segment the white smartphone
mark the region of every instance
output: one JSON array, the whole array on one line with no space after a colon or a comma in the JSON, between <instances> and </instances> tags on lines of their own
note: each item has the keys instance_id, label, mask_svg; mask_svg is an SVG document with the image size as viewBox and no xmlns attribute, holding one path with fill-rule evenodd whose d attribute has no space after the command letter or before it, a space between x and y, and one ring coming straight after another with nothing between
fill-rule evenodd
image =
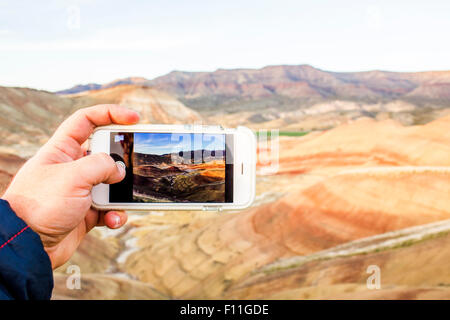
<instances>
[{"instance_id":1,"label":"white smartphone","mask_svg":"<svg viewBox=\"0 0 450 320\"><path fill-rule=\"evenodd\" d=\"M115 161L122 161L126 168L126 177L120 182L112 185L100 184L94 187L92 191L93 206L100 210L209 210L214 211L243 209L251 205L255 195L256 139L254 133L246 127L238 127L234 129L225 129L219 126L175 125L138 125L124 126L114 125L112 126L97 127L90 139L89 153L107 152Z\"/></svg>"}]
</instances>

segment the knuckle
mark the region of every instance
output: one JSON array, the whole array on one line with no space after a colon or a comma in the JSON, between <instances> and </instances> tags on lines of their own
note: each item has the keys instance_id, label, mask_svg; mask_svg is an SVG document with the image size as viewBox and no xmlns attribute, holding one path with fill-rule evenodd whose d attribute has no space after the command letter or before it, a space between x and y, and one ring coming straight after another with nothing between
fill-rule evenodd
<instances>
[{"instance_id":1,"label":"knuckle","mask_svg":"<svg viewBox=\"0 0 450 320\"><path fill-rule=\"evenodd\" d=\"M87 108L83 108L76 110L73 114L74 117L77 118L84 115L86 111Z\"/></svg>"},{"instance_id":2,"label":"knuckle","mask_svg":"<svg viewBox=\"0 0 450 320\"><path fill-rule=\"evenodd\" d=\"M78 109L69 117L66 120L67 123L72 123L78 121L84 117L85 116L85 112L84 109Z\"/></svg>"},{"instance_id":3,"label":"knuckle","mask_svg":"<svg viewBox=\"0 0 450 320\"><path fill-rule=\"evenodd\" d=\"M108 109L110 105L106 104L97 104L99 105L95 105L87 108L90 109L88 110L103 112L107 111L107 109Z\"/></svg>"}]
</instances>

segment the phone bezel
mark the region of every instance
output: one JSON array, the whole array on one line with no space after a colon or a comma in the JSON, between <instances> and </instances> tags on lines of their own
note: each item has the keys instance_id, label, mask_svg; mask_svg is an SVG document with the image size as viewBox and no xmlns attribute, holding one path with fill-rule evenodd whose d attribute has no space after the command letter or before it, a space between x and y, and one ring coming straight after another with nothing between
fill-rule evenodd
<instances>
[{"instance_id":1,"label":"phone bezel","mask_svg":"<svg viewBox=\"0 0 450 320\"><path fill-rule=\"evenodd\" d=\"M92 189L92 195L93 207L100 210L137 210L141 211L162 210L209 210L214 211L243 209L249 207L253 201L255 196L256 152L256 139L254 134L250 129L241 126L236 128L223 128L219 126L173 125L159 125L148 124L144 125L132 125L128 126L118 125L105 126L96 128L90 140L90 153L106 152L108 155L110 151L110 132L151 132L194 133L229 134L233 135L233 156L234 160L233 181L233 202L229 203L115 203L109 202L109 186L106 184L99 184Z\"/></svg>"}]
</instances>

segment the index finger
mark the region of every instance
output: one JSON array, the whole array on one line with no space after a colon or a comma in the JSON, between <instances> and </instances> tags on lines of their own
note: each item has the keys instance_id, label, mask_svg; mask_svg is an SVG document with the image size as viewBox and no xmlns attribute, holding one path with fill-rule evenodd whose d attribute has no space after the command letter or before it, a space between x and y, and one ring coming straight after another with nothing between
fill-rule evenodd
<instances>
[{"instance_id":1,"label":"index finger","mask_svg":"<svg viewBox=\"0 0 450 320\"><path fill-rule=\"evenodd\" d=\"M80 145L86 141L93 132L96 127L111 124L124 124L122 125L138 123L139 115L134 111L117 105L107 104L80 109L78 110L68 118L59 126L54 135L54 136L59 138L70 137L77 141Z\"/></svg>"}]
</instances>

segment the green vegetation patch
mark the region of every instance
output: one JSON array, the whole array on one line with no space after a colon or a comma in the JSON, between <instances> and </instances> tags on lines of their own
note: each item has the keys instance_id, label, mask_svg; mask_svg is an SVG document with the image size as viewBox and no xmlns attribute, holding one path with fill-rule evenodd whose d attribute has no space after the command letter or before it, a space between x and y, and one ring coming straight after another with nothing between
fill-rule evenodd
<instances>
[{"instance_id":1,"label":"green vegetation patch","mask_svg":"<svg viewBox=\"0 0 450 320\"><path fill-rule=\"evenodd\" d=\"M278 135L280 136L299 137L307 135L310 132L308 131L278 131ZM271 130L267 130L267 134L266 132L268 138L271 138L272 134L272 132ZM259 137L262 131L256 130L255 133L257 137Z\"/></svg>"}]
</instances>

